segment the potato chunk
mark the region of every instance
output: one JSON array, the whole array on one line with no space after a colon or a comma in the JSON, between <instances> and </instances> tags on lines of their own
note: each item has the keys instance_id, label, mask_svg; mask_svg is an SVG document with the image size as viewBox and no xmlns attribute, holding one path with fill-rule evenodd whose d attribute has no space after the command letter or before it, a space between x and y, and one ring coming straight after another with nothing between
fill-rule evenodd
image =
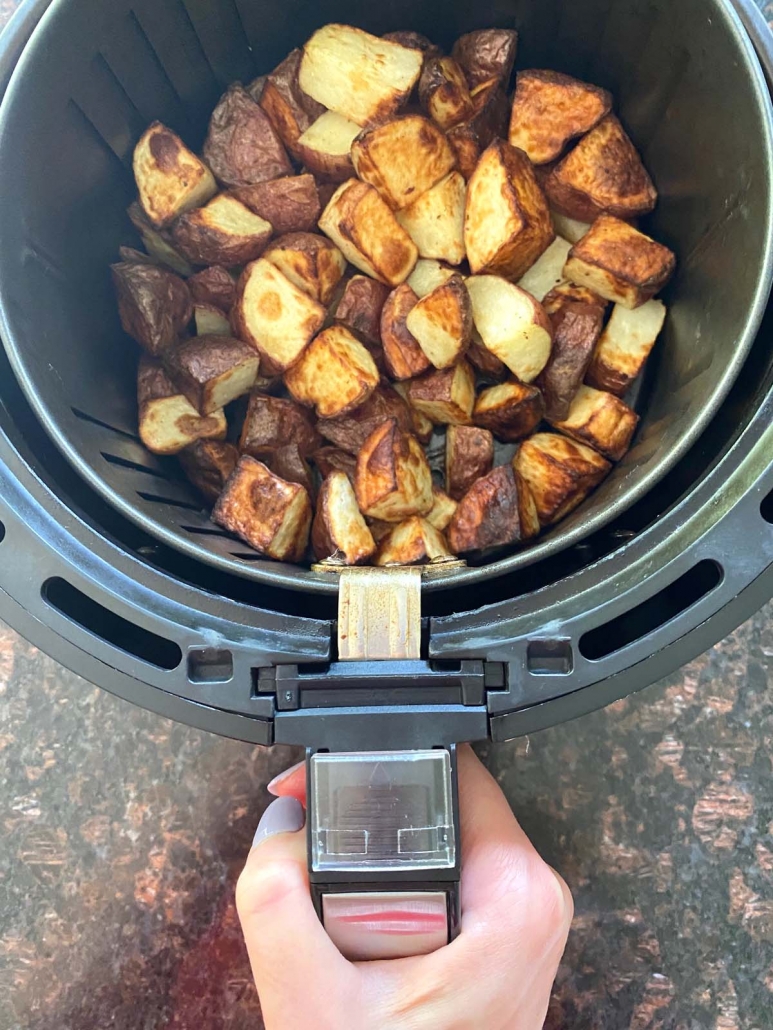
<instances>
[{"instance_id":1,"label":"potato chunk","mask_svg":"<svg viewBox=\"0 0 773 1030\"><path fill-rule=\"evenodd\" d=\"M608 461L591 448L559 435L551 433L541 433L533 436L522 444L514 460L515 469L528 483L535 500L540 524L546 526L556 523L574 510L607 475L612 467Z\"/></svg>"},{"instance_id":2,"label":"potato chunk","mask_svg":"<svg viewBox=\"0 0 773 1030\"><path fill-rule=\"evenodd\" d=\"M294 284L273 264L263 257L245 267L238 284L237 299L232 312L232 321L236 335L252 345L267 359L265 370L284 371L295 363L323 324L326 316L325 308Z\"/></svg>"},{"instance_id":3,"label":"potato chunk","mask_svg":"<svg viewBox=\"0 0 773 1030\"><path fill-rule=\"evenodd\" d=\"M466 494L474 482L491 471L494 461L494 441L491 432L486 429L470 426L449 425L446 435L446 489L451 498L458 501Z\"/></svg>"},{"instance_id":4,"label":"potato chunk","mask_svg":"<svg viewBox=\"0 0 773 1030\"><path fill-rule=\"evenodd\" d=\"M464 234L468 260L473 273L495 273L514 280L520 279L554 241L555 234L548 207L531 165L525 154L501 140L495 140L484 152L468 184Z\"/></svg>"},{"instance_id":5,"label":"potato chunk","mask_svg":"<svg viewBox=\"0 0 773 1030\"><path fill-rule=\"evenodd\" d=\"M349 565L363 564L375 553L376 545L372 535L359 509L353 487L345 472L339 471L330 474L324 481L319 494L312 530L312 546L316 558L321 561L333 556Z\"/></svg>"},{"instance_id":6,"label":"potato chunk","mask_svg":"<svg viewBox=\"0 0 773 1030\"><path fill-rule=\"evenodd\" d=\"M148 256L165 267L181 276L191 276L194 270L191 265L179 252L173 245L168 230L156 228L145 213L140 203L135 201L129 206L127 213L144 246Z\"/></svg>"},{"instance_id":7,"label":"potato chunk","mask_svg":"<svg viewBox=\"0 0 773 1030\"><path fill-rule=\"evenodd\" d=\"M292 173L292 166L282 143L267 115L243 87L237 83L230 86L217 105L210 120L208 133L203 150L204 157L218 180L227 187L239 187L278 178Z\"/></svg>"},{"instance_id":8,"label":"potato chunk","mask_svg":"<svg viewBox=\"0 0 773 1030\"><path fill-rule=\"evenodd\" d=\"M177 221L172 230L173 240L180 251L193 264L237 266L256 259L263 251L272 234L272 226L231 195L223 194L210 201L206 206L183 214Z\"/></svg>"},{"instance_id":9,"label":"potato chunk","mask_svg":"<svg viewBox=\"0 0 773 1030\"><path fill-rule=\"evenodd\" d=\"M210 504L215 504L226 482L233 471L239 459L239 452L234 445L223 441L209 440L199 440L180 452L179 461L188 480Z\"/></svg>"},{"instance_id":10,"label":"potato chunk","mask_svg":"<svg viewBox=\"0 0 773 1030\"><path fill-rule=\"evenodd\" d=\"M406 281L416 294L418 298L422 298L458 273L455 269L433 259L419 259Z\"/></svg>"},{"instance_id":11,"label":"potato chunk","mask_svg":"<svg viewBox=\"0 0 773 1030\"><path fill-rule=\"evenodd\" d=\"M354 141L351 150L352 161L358 177L376 188L388 205L396 211L408 207L450 173L454 166L454 155L446 137L435 124L420 115L410 114L395 118L376 127L362 131Z\"/></svg>"},{"instance_id":12,"label":"potato chunk","mask_svg":"<svg viewBox=\"0 0 773 1030\"><path fill-rule=\"evenodd\" d=\"M472 276L466 283L472 305L473 320L486 348L502 361L524 384L533 382L548 362L552 343L552 326L540 303L529 293L497 276Z\"/></svg>"},{"instance_id":13,"label":"potato chunk","mask_svg":"<svg viewBox=\"0 0 773 1030\"><path fill-rule=\"evenodd\" d=\"M556 233L573 244L578 242L588 231L591 227L589 223L570 218L556 211L551 211L551 215Z\"/></svg>"},{"instance_id":14,"label":"potato chunk","mask_svg":"<svg viewBox=\"0 0 773 1030\"><path fill-rule=\"evenodd\" d=\"M619 396L624 394L641 372L654 345L663 327L667 313L665 305L660 300L653 300L634 310L629 310L620 305L615 305L612 314L593 355L586 377L587 384Z\"/></svg>"},{"instance_id":15,"label":"potato chunk","mask_svg":"<svg viewBox=\"0 0 773 1030\"><path fill-rule=\"evenodd\" d=\"M299 85L302 90L327 108L362 126L381 122L395 112L409 96L421 73L423 60L421 51L379 38L354 27L338 24L329 24L316 31L304 46L299 75Z\"/></svg>"},{"instance_id":16,"label":"potato chunk","mask_svg":"<svg viewBox=\"0 0 773 1030\"><path fill-rule=\"evenodd\" d=\"M335 320L359 337L370 347L378 346L381 342L381 322L383 309L390 294L389 288L384 284L362 275L355 275L348 281L335 310Z\"/></svg>"},{"instance_id":17,"label":"potato chunk","mask_svg":"<svg viewBox=\"0 0 773 1030\"><path fill-rule=\"evenodd\" d=\"M357 460L355 456L335 447L329 446L320 447L314 454L313 460L323 479L332 473L339 471L345 473L353 484L355 479L356 465Z\"/></svg>"},{"instance_id":18,"label":"potato chunk","mask_svg":"<svg viewBox=\"0 0 773 1030\"><path fill-rule=\"evenodd\" d=\"M409 390L410 384L406 382L393 382L393 390L400 395L407 403L410 416L412 431L419 441L426 445L430 442L435 428L433 423L424 413L420 411L411 403Z\"/></svg>"},{"instance_id":19,"label":"potato chunk","mask_svg":"<svg viewBox=\"0 0 773 1030\"><path fill-rule=\"evenodd\" d=\"M408 432L412 427L409 407L404 398L388 385L378 385L365 402L345 416L320 420L316 426L322 436L338 447L354 455L358 454L373 431L389 419L396 420L401 431Z\"/></svg>"},{"instance_id":20,"label":"potato chunk","mask_svg":"<svg viewBox=\"0 0 773 1030\"><path fill-rule=\"evenodd\" d=\"M298 78L302 55L301 49L295 49L268 75L260 95L259 104L266 114L284 145L294 156L299 157L297 147L298 139L324 111L324 106L305 94L299 85Z\"/></svg>"},{"instance_id":21,"label":"potato chunk","mask_svg":"<svg viewBox=\"0 0 773 1030\"><path fill-rule=\"evenodd\" d=\"M307 232L315 229L322 209L314 175L307 173L296 176L289 176L252 185L233 190L233 195L253 212L270 223L277 235L302 231Z\"/></svg>"},{"instance_id":22,"label":"potato chunk","mask_svg":"<svg viewBox=\"0 0 773 1030\"><path fill-rule=\"evenodd\" d=\"M392 211L373 187L353 179L343 183L331 198L319 221L319 227L338 247L346 258L362 272L390 286L397 286L406 279L415 266L418 256L416 246L396 220Z\"/></svg>"},{"instance_id":23,"label":"potato chunk","mask_svg":"<svg viewBox=\"0 0 773 1030\"><path fill-rule=\"evenodd\" d=\"M466 185L463 176L455 170L397 214L397 220L408 233L416 245L420 257L444 260L453 265L458 265L465 259L464 230L464 218L466 198Z\"/></svg>"},{"instance_id":24,"label":"potato chunk","mask_svg":"<svg viewBox=\"0 0 773 1030\"><path fill-rule=\"evenodd\" d=\"M493 383L501 381L507 377L509 371L502 361L485 347L477 330L473 327L472 339L466 354L466 358L474 368L481 378Z\"/></svg>"},{"instance_id":25,"label":"potato chunk","mask_svg":"<svg viewBox=\"0 0 773 1030\"><path fill-rule=\"evenodd\" d=\"M185 282L172 273L151 264L121 262L111 266L112 277L117 297L120 320L124 331L152 355L158 355L173 345L192 318L192 307L190 293Z\"/></svg>"},{"instance_id":26,"label":"potato chunk","mask_svg":"<svg viewBox=\"0 0 773 1030\"><path fill-rule=\"evenodd\" d=\"M264 257L278 268L295 285L321 304L328 305L346 268L346 261L339 249L328 240L312 233L290 233L274 241L265 252Z\"/></svg>"},{"instance_id":27,"label":"potato chunk","mask_svg":"<svg viewBox=\"0 0 773 1030\"><path fill-rule=\"evenodd\" d=\"M170 379L160 363L143 355L138 368L137 392L139 415L139 436L145 446L153 453L165 455L178 453L199 439L224 439L227 429L227 423L222 409L203 417L178 390Z\"/></svg>"},{"instance_id":28,"label":"potato chunk","mask_svg":"<svg viewBox=\"0 0 773 1030\"><path fill-rule=\"evenodd\" d=\"M407 283L403 283L390 293L383 307L381 318L380 333L386 369L391 378L398 380L407 380L421 374L430 367L430 361L411 332L407 328L406 319L420 299Z\"/></svg>"},{"instance_id":29,"label":"potato chunk","mask_svg":"<svg viewBox=\"0 0 773 1030\"><path fill-rule=\"evenodd\" d=\"M351 156L351 146L360 131L360 126L333 111L326 111L299 137L296 147L300 159L313 173L321 178L334 182L341 182L355 175Z\"/></svg>"},{"instance_id":30,"label":"potato chunk","mask_svg":"<svg viewBox=\"0 0 773 1030\"><path fill-rule=\"evenodd\" d=\"M589 445L611 461L617 462L626 454L639 421L637 414L623 401L612 394L582 385L579 389L572 402L567 415L563 420L551 422L554 428L580 442Z\"/></svg>"},{"instance_id":31,"label":"potato chunk","mask_svg":"<svg viewBox=\"0 0 773 1030\"><path fill-rule=\"evenodd\" d=\"M464 122L448 130L447 137L456 159L457 168L465 180L469 180L473 174L480 158L482 148L479 136L471 122Z\"/></svg>"},{"instance_id":32,"label":"potato chunk","mask_svg":"<svg viewBox=\"0 0 773 1030\"><path fill-rule=\"evenodd\" d=\"M218 265L214 265L198 272L186 281L193 301L197 304L206 304L213 305L225 313L229 312L236 298L236 283L234 278L226 268Z\"/></svg>"},{"instance_id":33,"label":"potato chunk","mask_svg":"<svg viewBox=\"0 0 773 1030\"><path fill-rule=\"evenodd\" d=\"M301 452L297 444L292 443L278 448L268 459L268 465L273 473L288 482L298 484L304 487L313 503L316 492L313 476L307 459Z\"/></svg>"},{"instance_id":34,"label":"potato chunk","mask_svg":"<svg viewBox=\"0 0 773 1030\"><path fill-rule=\"evenodd\" d=\"M223 336L231 336L231 328L229 319L220 308L210 304L195 304L194 309L194 318L197 337L216 335Z\"/></svg>"},{"instance_id":35,"label":"potato chunk","mask_svg":"<svg viewBox=\"0 0 773 1030\"><path fill-rule=\"evenodd\" d=\"M415 516L394 527L380 542L374 564L381 567L426 564L442 557L453 557L443 536L427 519Z\"/></svg>"},{"instance_id":36,"label":"potato chunk","mask_svg":"<svg viewBox=\"0 0 773 1030\"><path fill-rule=\"evenodd\" d=\"M269 396L256 392L251 395L239 442L239 450L259 459L267 458L282 447L292 443L297 445L302 455L307 457L318 450L321 440L308 413L291 399Z\"/></svg>"},{"instance_id":37,"label":"potato chunk","mask_svg":"<svg viewBox=\"0 0 773 1030\"><path fill-rule=\"evenodd\" d=\"M396 420L389 420L371 434L358 455L355 486L359 508L366 516L388 522L400 522L414 515L426 515L433 507L432 476L423 448L411 434L401 432Z\"/></svg>"},{"instance_id":38,"label":"potato chunk","mask_svg":"<svg viewBox=\"0 0 773 1030\"><path fill-rule=\"evenodd\" d=\"M184 212L207 202L217 192L217 185L210 169L187 148L176 134L158 122L153 122L140 139L133 154L133 168L142 208L152 224L158 228L167 225Z\"/></svg>"},{"instance_id":39,"label":"potato chunk","mask_svg":"<svg viewBox=\"0 0 773 1030\"><path fill-rule=\"evenodd\" d=\"M460 36L455 43L452 52L452 56L464 72L471 90L480 85L495 79L507 88L515 60L518 40L518 34L515 30L494 28L473 31Z\"/></svg>"},{"instance_id":40,"label":"potato chunk","mask_svg":"<svg viewBox=\"0 0 773 1030\"><path fill-rule=\"evenodd\" d=\"M527 70L518 72L509 128L509 142L524 151L535 166L545 164L559 158L569 141L590 131L611 111L612 97L608 91L555 71L537 70Z\"/></svg>"},{"instance_id":41,"label":"potato chunk","mask_svg":"<svg viewBox=\"0 0 773 1030\"><path fill-rule=\"evenodd\" d=\"M212 520L244 540L259 553L281 561L300 562L304 556L308 542L312 513L310 500L306 490L298 484L286 482L274 474L262 463L244 454L230 477L212 513Z\"/></svg>"},{"instance_id":42,"label":"potato chunk","mask_svg":"<svg viewBox=\"0 0 773 1030\"><path fill-rule=\"evenodd\" d=\"M472 330L472 310L469 293L461 276L456 275L419 300L407 314L406 327L434 367L440 369L448 368L456 363L465 352L470 342Z\"/></svg>"},{"instance_id":43,"label":"potato chunk","mask_svg":"<svg viewBox=\"0 0 773 1030\"><path fill-rule=\"evenodd\" d=\"M363 403L378 385L379 373L369 351L345 327L334 325L320 333L311 343L294 366L285 373L285 383L292 396L302 404L315 407L319 418L334 418L353 410Z\"/></svg>"},{"instance_id":44,"label":"potato chunk","mask_svg":"<svg viewBox=\"0 0 773 1030\"><path fill-rule=\"evenodd\" d=\"M475 112L466 77L463 71L452 57L429 57L425 60L419 83L419 99L422 107L442 129L447 130L460 123L469 120Z\"/></svg>"},{"instance_id":45,"label":"potato chunk","mask_svg":"<svg viewBox=\"0 0 773 1030\"><path fill-rule=\"evenodd\" d=\"M564 281L564 268L572 245L566 240L557 236L553 243L519 281L517 285L534 296L538 301L542 302L547 294Z\"/></svg>"},{"instance_id":46,"label":"potato chunk","mask_svg":"<svg viewBox=\"0 0 773 1030\"><path fill-rule=\"evenodd\" d=\"M486 475L476 480L466 495L462 498L448 527L447 534L449 545L453 553L458 554L481 551L523 541L534 526L522 527L521 514L522 502L519 498L519 485L512 467L507 465L498 467Z\"/></svg>"},{"instance_id":47,"label":"potato chunk","mask_svg":"<svg viewBox=\"0 0 773 1030\"><path fill-rule=\"evenodd\" d=\"M554 331L553 345L550 360L536 381L544 397L546 418L550 421L561 420L567 416L571 403L582 383L602 328L604 312L603 308L595 304L567 302L551 318Z\"/></svg>"},{"instance_id":48,"label":"potato chunk","mask_svg":"<svg viewBox=\"0 0 773 1030\"><path fill-rule=\"evenodd\" d=\"M165 364L171 379L202 416L210 414L251 390L255 383L258 371L259 356L250 345L224 335L196 336L183 342L165 355Z\"/></svg>"},{"instance_id":49,"label":"potato chunk","mask_svg":"<svg viewBox=\"0 0 773 1030\"><path fill-rule=\"evenodd\" d=\"M576 285L567 281L563 281L557 286L550 290L542 302L543 308L551 318L569 304L573 303L597 306L604 312L610 303L588 287Z\"/></svg>"},{"instance_id":50,"label":"potato chunk","mask_svg":"<svg viewBox=\"0 0 773 1030\"><path fill-rule=\"evenodd\" d=\"M457 502L447 495L443 490L434 485L433 490L434 503L431 510L426 516L426 520L436 529L442 532L448 527L457 507Z\"/></svg>"},{"instance_id":51,"label":"potato chunk","mask_svg":"<svg viewBox=\"0 0 773 1030\"><path fill-rule=\"evenodd\" d=\"M544 416L544 406L541 391L534 386L526 385L515 380L512 380L483 390L478 397L472 414L475 425L486 428L502 441L510 443L518 441L530 435L537 427Z\"/></svg>"},{"instance_id":52,"label":"potato chunk","mask_svg":"<svg viewBox=\"0 0 773 1030\"><path fill-rule=\"evenodd\" d=\"M458 364L442 371L434 371L410 383L408 389L409 403L432 422L438 424L470 425L472 418L472 412L475 399L475 379L471 367L464 360Z\"/></svg>"},{"instance_id":53,"label":"potato chunk","mask_svg":"<svg viewBox=\"0 0 773 1030\"><path fill-rule=\"evenodd\" d=\"M565 268L565 276L576 284L586 286L608 300L617 302L630 309L642 306L664 287L674 273L676 262L673 252L619 219L605 215L598 218L587 235L571 249Z\"/></svg>"}]
</instances>

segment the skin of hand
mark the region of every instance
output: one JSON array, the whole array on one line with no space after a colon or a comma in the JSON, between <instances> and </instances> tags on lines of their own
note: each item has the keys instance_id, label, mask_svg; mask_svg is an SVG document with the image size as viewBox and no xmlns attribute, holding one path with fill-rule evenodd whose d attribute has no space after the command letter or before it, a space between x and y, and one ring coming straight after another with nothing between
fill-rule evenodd
<instances>
[{"instance_id":1,"label":"skin of hand","mask_svg":"<svg viewBox=\"0 0 773 1030\"><path fill-rule=\"evenodd\" d=\"M462 917L459 938L428 956L354 963L343 958L324 930L310 901L305 831L272 833L253 846L237 886L237 906L267 1030L445 1030L540 1030L544 1022L552 986L567 939L573 913L572 896L562 878L543 861L519 825L497 783L468 746L462 746L458 757L462 858ZM302 767L289 770L269 786L275 795L305 803L305 772ZM294 808L293 802L272 803Z\"/></svg>"}]
</instances>

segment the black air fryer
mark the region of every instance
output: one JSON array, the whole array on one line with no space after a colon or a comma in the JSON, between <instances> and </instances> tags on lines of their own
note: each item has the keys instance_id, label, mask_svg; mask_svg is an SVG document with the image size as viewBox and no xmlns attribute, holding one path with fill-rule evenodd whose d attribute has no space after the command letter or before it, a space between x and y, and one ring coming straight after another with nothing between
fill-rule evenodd
<instances>
[{"instance_id":1,"label":"black air fryer","mask_svg":"<svg viewBox=\"0 0 773 1030\"><path fill-rule=\"evenodd\" d=\"M766 75L773 72L767 29L750 0L496 0L475 4L275 0L26 0L0 40L0 337L0 616L56 659L94 683L166 716L247 742L303 744L309 756L309 849L314 898L331 931L345 895L392 891L446 914L434 948L455 930L459 865L454 750L461 741L510 739L596 709L663 676L725 636L773 594L773 319L767 308L772 276L773 112ZM154 118L172 127L194 148L200 147L211 111L227 84L266 72L323 23L348 22L375 33L414 28L447 47L463 32L487 26L515 27L521 32L517 67L551 67L608 88L660 191L660 205L644 227L677 253L680 268L665 298L670 316L636 400L642 424L632 451L586 505L530 548L484 563L435 569L316 571L267 562L214 526L172 461L153 458L136 437L135 349L121 333L107 268L122 244L136 244L124 212L135 194L130 162L135 141Z\"/></svg>"}]
</instances>

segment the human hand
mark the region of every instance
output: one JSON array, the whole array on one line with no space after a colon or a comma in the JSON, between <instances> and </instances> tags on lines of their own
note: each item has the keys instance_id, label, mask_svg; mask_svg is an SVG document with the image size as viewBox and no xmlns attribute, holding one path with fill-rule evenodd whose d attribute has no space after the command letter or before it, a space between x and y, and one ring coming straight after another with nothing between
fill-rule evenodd
<instances>
[{"instance_id":1,"label":"human hand","mask_svg":"<svg viewBox=\"0 0 773 1030\"><path fill-rule=\"evenodd\" d=\"M310 898L302 804L305 800L305 770L295 768L269 785L280 798L267 809L237 887L237 906L267 1030L478 1030L541 1030L556 972L566 941L574 907L565 882L542 860L518 824L499 786L467 745L459 748L458 762L462 860L461 889L462 908L461 931L456 940L428 956L354 963L342 957L319 921Z\"/></svg>"}]
</instances>

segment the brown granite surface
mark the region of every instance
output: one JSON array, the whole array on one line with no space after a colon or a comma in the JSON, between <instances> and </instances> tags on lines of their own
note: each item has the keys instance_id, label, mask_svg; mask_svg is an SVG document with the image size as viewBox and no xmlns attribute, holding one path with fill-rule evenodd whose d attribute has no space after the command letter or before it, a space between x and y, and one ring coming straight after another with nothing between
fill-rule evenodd
<instances>
[{"instance_id":1,"label":"brown granite surface","mask_svg":"<svg viewBox=\"0 0 773 1030\"><path fill-rule=\"evenodd\" d=\"M0 625L0 1030L259 1030L262 1024L233 907L233 883L266 800L265 783L298 755L289 749L261 750L175 725L109 696L68 672ZM773 604L723 643L667 680L596 715L484 753L523 823L549 861L563 872L576 898L576 918L546 1025L553 1030L769 1030L773 1025L773 701ZM16 4L0 0L0 27Z\"/></svg>"}]
</instances>

